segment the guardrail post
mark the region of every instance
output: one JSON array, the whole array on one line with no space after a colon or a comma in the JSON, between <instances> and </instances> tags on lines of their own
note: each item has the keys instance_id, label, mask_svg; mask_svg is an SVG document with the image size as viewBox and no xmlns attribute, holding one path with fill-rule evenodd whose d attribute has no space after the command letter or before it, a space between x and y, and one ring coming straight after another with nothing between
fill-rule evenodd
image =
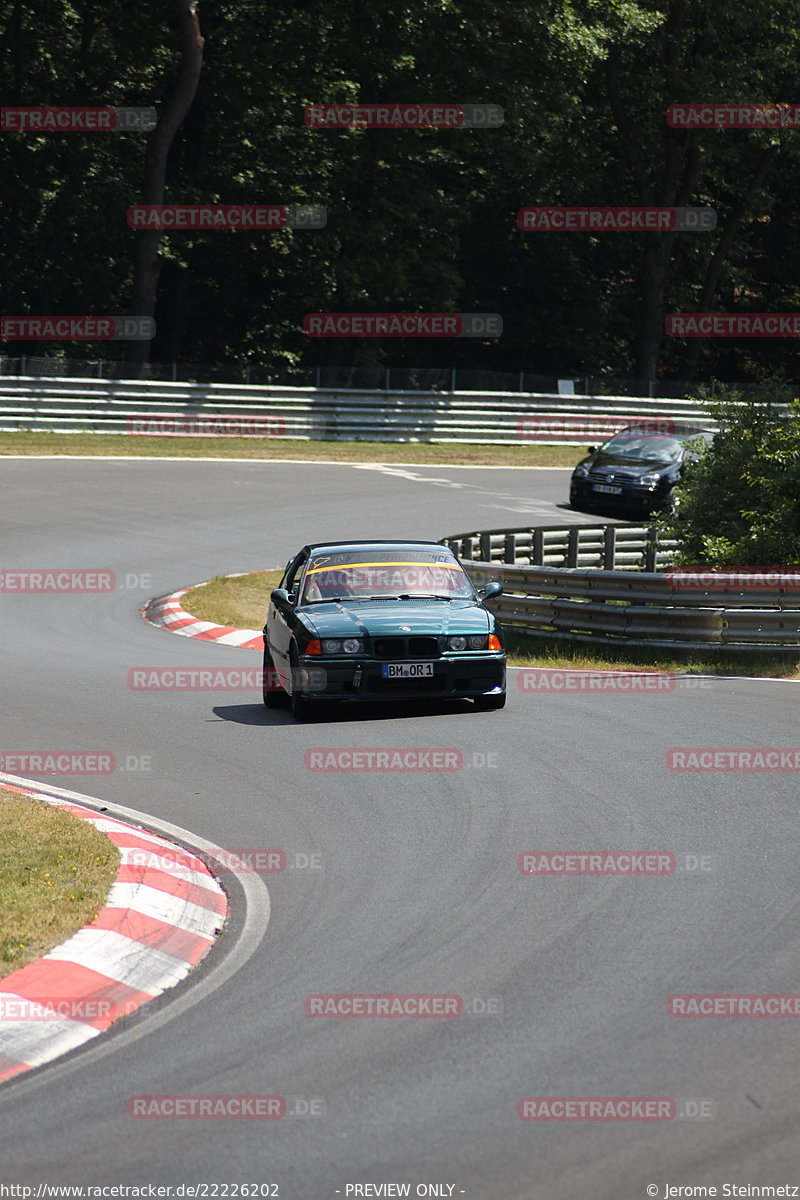
<instances>
[{"instance_id":1,"label":"guardrail post","mask_svg":"<svg viewBox=\"0 0 800 1200\"><path fill-rule=\"evenodd\" d=\"M514 533L509 533L505 535L504 546L503 561L508 564L514 564L516 561L516 541Z\"/></svg>"},{"instance_id":2,"label":"guardrail post","mask_svg":"<svg viewBox=\"0 0 800 1200\"><path fill-rule=\"evenodd\" d=\"M103 370L104 360L100 359L99 358L97 366L98 367L97 372L97 377L102 379L103 375Z\"/></svg>"},{"instance_id":3,"label":"guardrail post","mask_svg":"<svg viewBox=\"0 0 800 1200\"><path fill-rule=\"evenodd\" d=\"M604 529L603 569L608 570L615 570L616 533L616 527L609 525Z\"/></svg>"},{"instance_id":4,"label":"guardrail post","mask_svg":"<svg viewBox=\"0 0 800 1200\"><path fill-rule=\"evenodd\" d=\"M539 528L531 528L532 542L531 561L534 566L543 566L544 546L544 539L543 530Z\"/></svg>"},{"instance_id":5,"label":"guardrail post","mask_svg":"<svg viewBox=\"0 0 800 1200\"><path fill-rule=\"evenodd\" d=\"M579 538L579 526L571 526L568 532L567 559L567 567L574 568L578 566Z\"/></svg>"},{"instance_id":6,"label":"guardrail post","mask_svg":"<svg viewBox=\"0 0 800 1200\"><path fill-rule=\"evenodd\" d=\"M461 553L459 557L466 560L472 560L472 539L470 535L468 535L462 538L461 547Z\"/></svg>"},{"instance_id":7,"label":"guardrail post","mask_svg":"<svg viewBox=\"0 0 800 1200\"><path fill-rule=\"evenodd\" d=\"M654 527L649 527L646 534L645 557L645 564L644 568L646 572L654 573L656 568L658 541L658 530Z\"/></svg>"},{"instance_id":8,"label":"guardrail post","mask_svg":"<svg viewBox=\"0 0 800 1200\"><path fill-rule=\"evenodd\" d=\"M481 532L479 536L480 557L482 561L491 561L491 541L489 533L485 532Z\"/></svg>"}]
</instances>

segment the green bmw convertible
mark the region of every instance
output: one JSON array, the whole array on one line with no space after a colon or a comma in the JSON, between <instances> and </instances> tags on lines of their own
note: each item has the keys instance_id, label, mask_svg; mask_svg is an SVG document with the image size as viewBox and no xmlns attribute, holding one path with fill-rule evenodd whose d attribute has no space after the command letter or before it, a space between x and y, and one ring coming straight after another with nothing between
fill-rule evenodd
<instances>
[{"instance_id":1,"label":"green bmw convertible","mask_svg":"<svg viewBox=\"0 0 800 1200\"><path fill-rule=\"evenodd\" d=\"M288 562L280 586L272 592L264 632L264 704L272 708L290 699L294 717L307 718L313 705L326 702L432 698L469 698L481 710L503 708L506 694L506 659L501 626L484 601L502 592L500 583L488 583L479 595L453 552L439 543L416 541L364 542L329 543L305 546Z\"/></svg>"}]
</instances>

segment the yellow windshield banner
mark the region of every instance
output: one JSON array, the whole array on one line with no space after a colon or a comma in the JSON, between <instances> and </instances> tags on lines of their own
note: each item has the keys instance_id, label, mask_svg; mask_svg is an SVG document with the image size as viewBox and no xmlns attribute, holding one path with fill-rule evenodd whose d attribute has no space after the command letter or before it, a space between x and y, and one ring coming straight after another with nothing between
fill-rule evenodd
<instances>
[{"instance_id":1,"label":"yellow windshield banner","mask_svg":"<svg viewBox=\"0 0 800 1200\"><path fill-rule=\"evenodd\" d=\"M427 566L454 571L462 571L460 565L456 563L428 560L407 561L393 560L386 562L348 562L310 568L306 574L310 575L318 573L361 568L371 568L382 567L386 568Z\"/></svg>"}]
</instances>

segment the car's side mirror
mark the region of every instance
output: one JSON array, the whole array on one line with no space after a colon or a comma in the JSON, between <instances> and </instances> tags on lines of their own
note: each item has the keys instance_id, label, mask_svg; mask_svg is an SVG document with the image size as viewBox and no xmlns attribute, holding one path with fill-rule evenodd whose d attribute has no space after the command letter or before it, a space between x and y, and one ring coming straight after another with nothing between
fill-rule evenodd
<instances>
[{"instance_id":1,"label":"car's side mirror","mask_svg":"<svg viewBox=\"0 0 800 1200\"><path fill-rule=\"evenodd\" d=\"M293 604L295 599L294 594L289 592L284 588L276 588L271 594L271 599L273 602Z\"/></svg>"},{"instance_id":2,"label":"car's side mirror","mask_svg":"<svg viewBox=\"0 0 800 1200\"><path fill-rule=\"evenodd\" d=\"M589 455L593 454L597 452L598 448L597 446L589 446L588 449L588 453Z\"/></svg>"},{"instance_id":3,"label":"car's side mirror","mask_svg":"<svg viewBox=\"0 0 800 1200\"><path fill-rule=\"evenodd\" d=\"M501 583L497 581L492 581L485 585L485 587L481 589L481 596L484 601L500 595L503 591L503 587Z\"/></svg>"}]
</instances>

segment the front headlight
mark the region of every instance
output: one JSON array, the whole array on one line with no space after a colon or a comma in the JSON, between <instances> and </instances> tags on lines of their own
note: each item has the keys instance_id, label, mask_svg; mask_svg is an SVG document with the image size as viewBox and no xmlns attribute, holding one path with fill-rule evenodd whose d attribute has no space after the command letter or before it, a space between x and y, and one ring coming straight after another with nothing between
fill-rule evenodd
<instances>
[{"instance_id":1,"label":"front headlight","mask_svg":"<svg viewBox=\"0 0 800 1200\"><path fill-rule=\"evenodd\" d=\"M447 638L447 648L454 651L463 651L468 648L472 650L486 650L488 647L488 639L487 635L455 635Z\"/></svg>"},{"instance_id":2,"label":"front headlight","mask_svg":"<svg viewBox=\"0 0 800 1200\"><path fill-rule=\"evenodd\" d=\"M573 477L578 478L586 478L589 474L589 466L585 464L579 464L574 470Z\"/></svg>"},{"instance_id":3,"label":"front headlight","mask_svg":"<svg viewBox=\"0 0 800 1200\"><path fill-rule=\"evenodd\" d=\"M364 649L364 644L362 639L350 638L345 639L324 639L322 642L322 652L327 655L332 655L344 653L349 654L356 654L363 653Z\"/></svg>"},{"instance_id":4,"label":"front headlight","mask_svg":"<svg viewBox=\"0 0 800 1200\"><path fill-rule=\"evenodd\" d=\"M644 486L651 486L659 482L661 476L657 473L650 473L639 478L638 484Z\"/></svg>"}]
</instances>

